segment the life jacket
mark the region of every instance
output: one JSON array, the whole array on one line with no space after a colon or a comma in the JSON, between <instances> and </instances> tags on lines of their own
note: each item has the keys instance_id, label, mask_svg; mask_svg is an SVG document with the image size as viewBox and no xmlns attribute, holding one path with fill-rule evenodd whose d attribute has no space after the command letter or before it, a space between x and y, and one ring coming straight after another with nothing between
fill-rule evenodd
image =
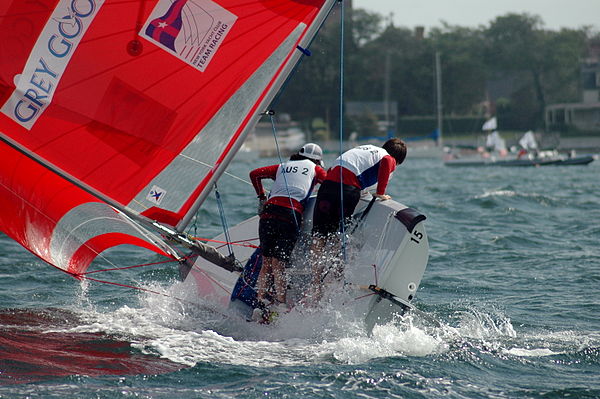
<instances>
[{"instance_id":1,"label":"life jacket","mask_svg":"<svg viewBox=\"0 0 600 399\"><path fill-rule=\"evenodd\" d=\"M289 207L289 199L292 198L293 208L301 212L303 209L298 209L297 205L303 204L305 200L309 197L316 182L315 163L309 160L299 160L295 161L289 161L282 164L278 167L275 180L271 187L268 203L272 203Z\"/></svg>"},{"instance_id":2,"label":"life jacket","mask_svg":"<svg viewBox=\"0 0 600 399\"><path fill-rule=\"evenodd\" d=\"M382 148L372 145L363 145L349 150L344 153L334 161L334 165L343 167L355 175L360 185L360 190L366 190L377 184L380 162L385 156L389 156L388 152Z\"/></svg>"}]
</instances>

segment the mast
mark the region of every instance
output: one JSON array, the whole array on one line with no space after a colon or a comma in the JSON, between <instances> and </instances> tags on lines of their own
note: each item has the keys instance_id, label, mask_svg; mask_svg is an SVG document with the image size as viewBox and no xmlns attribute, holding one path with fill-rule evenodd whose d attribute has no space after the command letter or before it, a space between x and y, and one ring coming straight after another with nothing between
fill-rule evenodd
<instances>
[{"instance_id":1,"label":"mast","mask_svg":"<svg viewBox=\"0 0 600 399\"><path fill-rule=\"evenodd\" d=\"M389 138L391 135L390 109L390 74L391 64L390 53L388 49L385 54L385 61L384 84L384 109L386 129L386 136Z\"/></svg>"},{"instance_id":2,"label":"mast","mask_svg":"<svg viewBox=\"0 0 600 399\"><path fill-rule=\"evenodd\" d=\"M442 122L443 124L442 115L442 98L441 75L440 56L440 52L436 50L435 57L435 71L436 93L436 101L437 105L436 109L437 113L437 129L438 133L437 142L437 146L442 146Z\"/></svg>"}]
</instances>

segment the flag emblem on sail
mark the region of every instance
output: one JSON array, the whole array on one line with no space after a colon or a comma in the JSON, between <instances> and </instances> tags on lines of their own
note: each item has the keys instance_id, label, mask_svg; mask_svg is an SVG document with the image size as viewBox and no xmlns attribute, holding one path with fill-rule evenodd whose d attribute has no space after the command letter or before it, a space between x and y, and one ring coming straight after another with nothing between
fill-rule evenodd
<instances>
[{"instance_id":1,"label":"flag emblem on sail","mask_svg":"<svg viewBox=\"0 0 600 399\"><path fill-rule=\"evenodd\" d=\"M220 46L238 18L227 10L210 0L160 0L157 4L139 34L161 47L173 53L176 57L201 71L206 69Z\"/></svg>"},{"instance_id":2,"label":"flag emblem on sail","mask_svg":"<svg viewBox=\"0 0 600 399\"><path fill-rule=\"evenodd\" d=\"M146 34L175 52L175 40L179 34L182 26L182 10L188 0L176 0L169 8L166 14L150 22L150 23L146 29Z\"/></svg>"},{"instance_id":3,"label":"flag emblem on sail","mask_svg":"<svg viewBox=\"0 0 600 399\"><path fill-rule=\"evenodd\" d=\"M166 191L155 185L154 184L152 188L148 193L146 199L151 202L158 205L162 202L162 200L166 195Z\"/></svg>"}]
</instances>

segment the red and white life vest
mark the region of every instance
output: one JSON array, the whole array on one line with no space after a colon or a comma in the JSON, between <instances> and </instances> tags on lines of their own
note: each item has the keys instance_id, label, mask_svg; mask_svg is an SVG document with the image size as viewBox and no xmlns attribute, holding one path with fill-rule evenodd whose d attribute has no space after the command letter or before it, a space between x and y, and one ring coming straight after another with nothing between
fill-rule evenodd
<instances>
[{"instance_id":1,"label":"red and white life vest","mask_svg":"<svg viewBox=\"0 0 600 399\"><path fill-rule=\"evenodd\" d=\"M288 161L278 166L276 177L269 195L269 199L276 197L292 198L300 202L307 198L310 194L315 183L315 178L316 174L315 170L316 164L309 160L298 160L296 161Z\"/></svg>"},{"instance_id":2,"label":"red and white life vest","mask_svg":"<svg viewBox=\"0 0 600 399\"><path fill-rule=\"evenodd\" d=\"M362 145L347 151L340 157L335 160L334 167L339 165L355 174L360 183L361 189L365 190L377 184L380 162L385 156L389 156L388 152L382 148L372 145Z\"/></svg>"}]
</instances>

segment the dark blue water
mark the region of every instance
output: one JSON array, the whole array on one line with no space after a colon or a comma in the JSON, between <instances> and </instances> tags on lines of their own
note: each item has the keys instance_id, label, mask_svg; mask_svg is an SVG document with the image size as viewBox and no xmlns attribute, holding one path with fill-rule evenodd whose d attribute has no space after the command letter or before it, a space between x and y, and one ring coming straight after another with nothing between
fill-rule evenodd
<instances>
[{"instance_id":1,"label":"dark blue water","mask_svg":"<svg viewBox=\"0 0 600 399\"><path fill-rule=\"evenodd\" d=\"M46 265L3 235L0 239L0 397L155 398L440 398L600 398L600 161L586 167L500 168L446 168L437 160L408 160L394 175L389 192L396 199L425 213L431 251L429 265L414 303L438 323L411 317L392 325L376 328L371 336L342 309L330 309L320 325L301 320L277 327L225 323L222 317L172 298L184 295L174 267L160 266L113 272L101 278L163 292L166 296L97 283L82 283ZM250 185L226 176L219 183L229 225L253 215L255 196ZM213 198L199 214L196 235L210 237L220 232L220 218ZM120 267L159 260L151 255L127 248L116 251ZM236 162L228 171L246 180L249 168L270 163L260 159L252 165Z\"/></svg>"}]
</instances>

